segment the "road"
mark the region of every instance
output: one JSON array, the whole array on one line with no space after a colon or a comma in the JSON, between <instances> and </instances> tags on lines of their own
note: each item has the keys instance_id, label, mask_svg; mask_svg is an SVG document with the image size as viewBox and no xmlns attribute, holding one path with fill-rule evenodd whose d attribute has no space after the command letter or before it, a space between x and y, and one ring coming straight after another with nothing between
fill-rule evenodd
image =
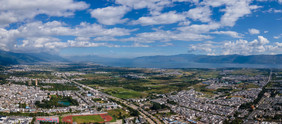
<instances>
[{"instance_id":1,"label":"road","mask_svg":"<svg viewBox=\"0 0 282 124\"><path fill-rule=\"evenodd\" d=\"M142 117L146 119L150 124L162 124L162 122L152 115L146 111L142 109L142 108L128 102L122 99L106 94L99 91L90 87L79 83L75 81L71 81L74 83L82 87L90 90L90 92L98 93L106 97L113 99L122 103L129 107L130 107L135 110L136 110L140 113Z\"/></svg>"},{"instance_id":2,"label":"road","mask_svg":"<svg viewBox=\"0 0 282 124\"><path fill-rule=\"evenodd\" d=\"M254 111L251 112L253 113L249 114L250 115L246 118L249 120L251 120L251 119L254 115L256 113L255 109ZM270 74L268 78L267 83L264 85L267 85L271 80L272 75L272 71L271 69ZM259 106L261 103L263 103L263 102L265 98L265 96L263 96L258 103Z\"/></svg>"}]
</instances>

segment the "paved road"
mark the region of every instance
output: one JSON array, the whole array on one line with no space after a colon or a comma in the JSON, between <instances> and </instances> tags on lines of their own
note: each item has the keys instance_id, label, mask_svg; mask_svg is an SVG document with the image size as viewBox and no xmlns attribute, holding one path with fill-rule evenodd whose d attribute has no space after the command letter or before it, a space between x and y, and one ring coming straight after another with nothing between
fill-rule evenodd
<instances>
[{"instance_id":1,"label":"paved road","mask_svg":"<svg viewBox=\"0 0 282 124\"><path fill-rule=\"evenodd\" d=\"M256 111L254 111L256 110L252 111L251 115L250 113L249 116L246 118L249 120L251 120L254 115L255 115ZM271 69L270 74L267 81L266 86L271 80L272 74L272 70ZM263 103L263 102L265 98L264 96L263 96L258 103L259 106L261 103Z\"/></svg>"},{"instance_id":2,"label":"paved road","mask_svg":"<svg viewBox=\"0 0 282 124\"><path fill-rule=\"evenodd\" d=\"M75 81L71 81L74 83L84 88L86 88L90 90L90 92L98 93L109 98L116 100L124 104L129 107L133 108L133 109L138 111L141 115L144 118L151 124L162 124L160 120L159 120L155 117L150 114L146 111L142 109L142 108L135 105L127 102L127 101L121 99L107 94L101 92L88 86L81 84Z\"/></svg>"}]
</instances>

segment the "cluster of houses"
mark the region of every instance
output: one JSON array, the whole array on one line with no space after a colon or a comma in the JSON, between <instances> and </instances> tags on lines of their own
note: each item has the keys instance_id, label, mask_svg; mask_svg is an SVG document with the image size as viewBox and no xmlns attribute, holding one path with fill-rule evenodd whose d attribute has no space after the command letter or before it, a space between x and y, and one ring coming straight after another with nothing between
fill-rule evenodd
<instances>
[{"instance_id":1,"label":"cluster of houses","mask_svg":"<svg viewBox=\"0 0 282 124\"><path fill-rule=\"evenodd\" d=\"M32 117L18 116L0 116L0 124L29 124L31 123L33 118Z\"/></svg>"},{"instance_id":2,"label":"cluster of houses","mask_svg":"<svg viewBox=\"0 0 282 124\"><path fill-rule=\"evenodd\" d=\"M113 102L101 103L97 103L92 100L94 98L100 97L99 93L84 96L80 94L87 93L89 92L85 91L81 88L84 91L55 91L41 90L39 87L22 85L12 84L5 84L0 86L0 112L42 112L49 113L56 112L63 113L61 112L88 111L92 111L92 106L105 107L103 108L112 109L120 107L122 107ZM79 105L77 106L72 106L60 107L49 109L45 109L36 107L35 104L36 101L49 100L51 95L67 96L71 96L74 99L78 101Z\"/></svg>"},{"instance_id":3,"label":"cluster of houses","mask_svg":"<svg viewBox=\"0 0 282 124\"><path fill-rule=\"evenodd\" d=\"M6 81L13 82L19 82L24 84L28 84L30 85L34 82L38 84L39 83L57 83L61 84L68 83L69 81L65 79L47 79L49 78L45 79L41 78L39 79L35 78L21 77L11 76L5 80L8 80Z\"/></svg>"}]
</instances>

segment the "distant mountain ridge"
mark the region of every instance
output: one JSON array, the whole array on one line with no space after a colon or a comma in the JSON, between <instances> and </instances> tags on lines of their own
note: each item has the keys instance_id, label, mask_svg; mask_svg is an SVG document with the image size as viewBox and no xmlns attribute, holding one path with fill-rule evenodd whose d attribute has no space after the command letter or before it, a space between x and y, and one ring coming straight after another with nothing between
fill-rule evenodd
<instances>
[{"instance_id":1,"label":"distant mountain ridge","mask_svg":"<svg viewBox=\"0 0 282 124\"><path fill-rule=\"evenodd\" d=\"M234 67L240 67L263 68L282 68L282 54L276 55L250 55L246 56L242 55L220 55L216 56L200 55L189 54L169 55L147 56L132 58L110 58L91 55L85 56L79 56L61 57L57 55L54 55L46 53L17 53L2 51L0 51L0 65L26 64L35 64L45 62L43 63L56 62L65 62L86 63L90 63L88 62L99 64L110 66L129 67L134 67L157 68L211 68Z\"/></svg>"},{"instance_id":2,"label":"distant mountain ridge","mask_svg":"<svg viewBox=\"0 0 282 124\"><path fill-rule=\"evenodd\" d=\"M118 58L105 58L97 56L78 56L68 57L68 59L78 62L93 62L98 64L102 64L111 66L132 67L136 67L157 68L207 68L230 67L250 67L257 68L255 67L262 68L266 67L277 68L282 68L282 54L276 55L251 55L247 56L241 55L227 55L211 56L205 55L183 54L178 54L180 55L160 56L162 55L156 56L147 56L134 58L130 59Z\"/></svg>"},{"instance_id":3,"label":"distant mountain ridge","mask_svg":"<svg viewBox=\"0 0 282 124\"><path fill-rule=\"evenodd\" d=\"M56 55L52 55L47 53L17 53L4 51L0 51L0 65L6 65L23 64L33 64L43 62L69 62L68 60Z\"/></svg>"}]
</instances>

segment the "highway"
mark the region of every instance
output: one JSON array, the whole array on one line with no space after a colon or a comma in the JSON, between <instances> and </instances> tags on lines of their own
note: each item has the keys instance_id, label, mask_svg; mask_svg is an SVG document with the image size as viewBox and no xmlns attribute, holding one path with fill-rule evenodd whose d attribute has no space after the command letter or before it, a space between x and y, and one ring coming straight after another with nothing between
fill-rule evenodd
<instances>
[{"instance_id":1,"label":"highway","mask_svg":"<svg viewBox=\"0 0 282 124\"><path fill-rule=\"evenodd\" d=\"M142 117L146 119L149 122L147 123L154 124L162 124L162 122L152 115L146 111L144 110L140 107L130 103L122 99L106 94L99 91L90 87L79 83L75 81L71 81L74 83L82 87L90 90L90 92L98 93L106 97L113 99L122 103L127 106L132 108L132 109L136 110L140 113Z\"/></svg>"},{"instance_id":2,"label":"highway","mask_svg":"<svg viewBox=\"0 0 282 124\"><path fill-rule=\"evenodd\" d=\"M251 120L251 119L254 115L256 113L255 109L254 112L253 110L251 114L248 114L250 115L246 118L249 120ZM271 81L272 71L271 69L270 74L268 78L267 82L265 86ZM263 102L265 98L265 96L263 96L258 103L259 106L261 103L263 103Z\"/></svg>"}]
</instances>

